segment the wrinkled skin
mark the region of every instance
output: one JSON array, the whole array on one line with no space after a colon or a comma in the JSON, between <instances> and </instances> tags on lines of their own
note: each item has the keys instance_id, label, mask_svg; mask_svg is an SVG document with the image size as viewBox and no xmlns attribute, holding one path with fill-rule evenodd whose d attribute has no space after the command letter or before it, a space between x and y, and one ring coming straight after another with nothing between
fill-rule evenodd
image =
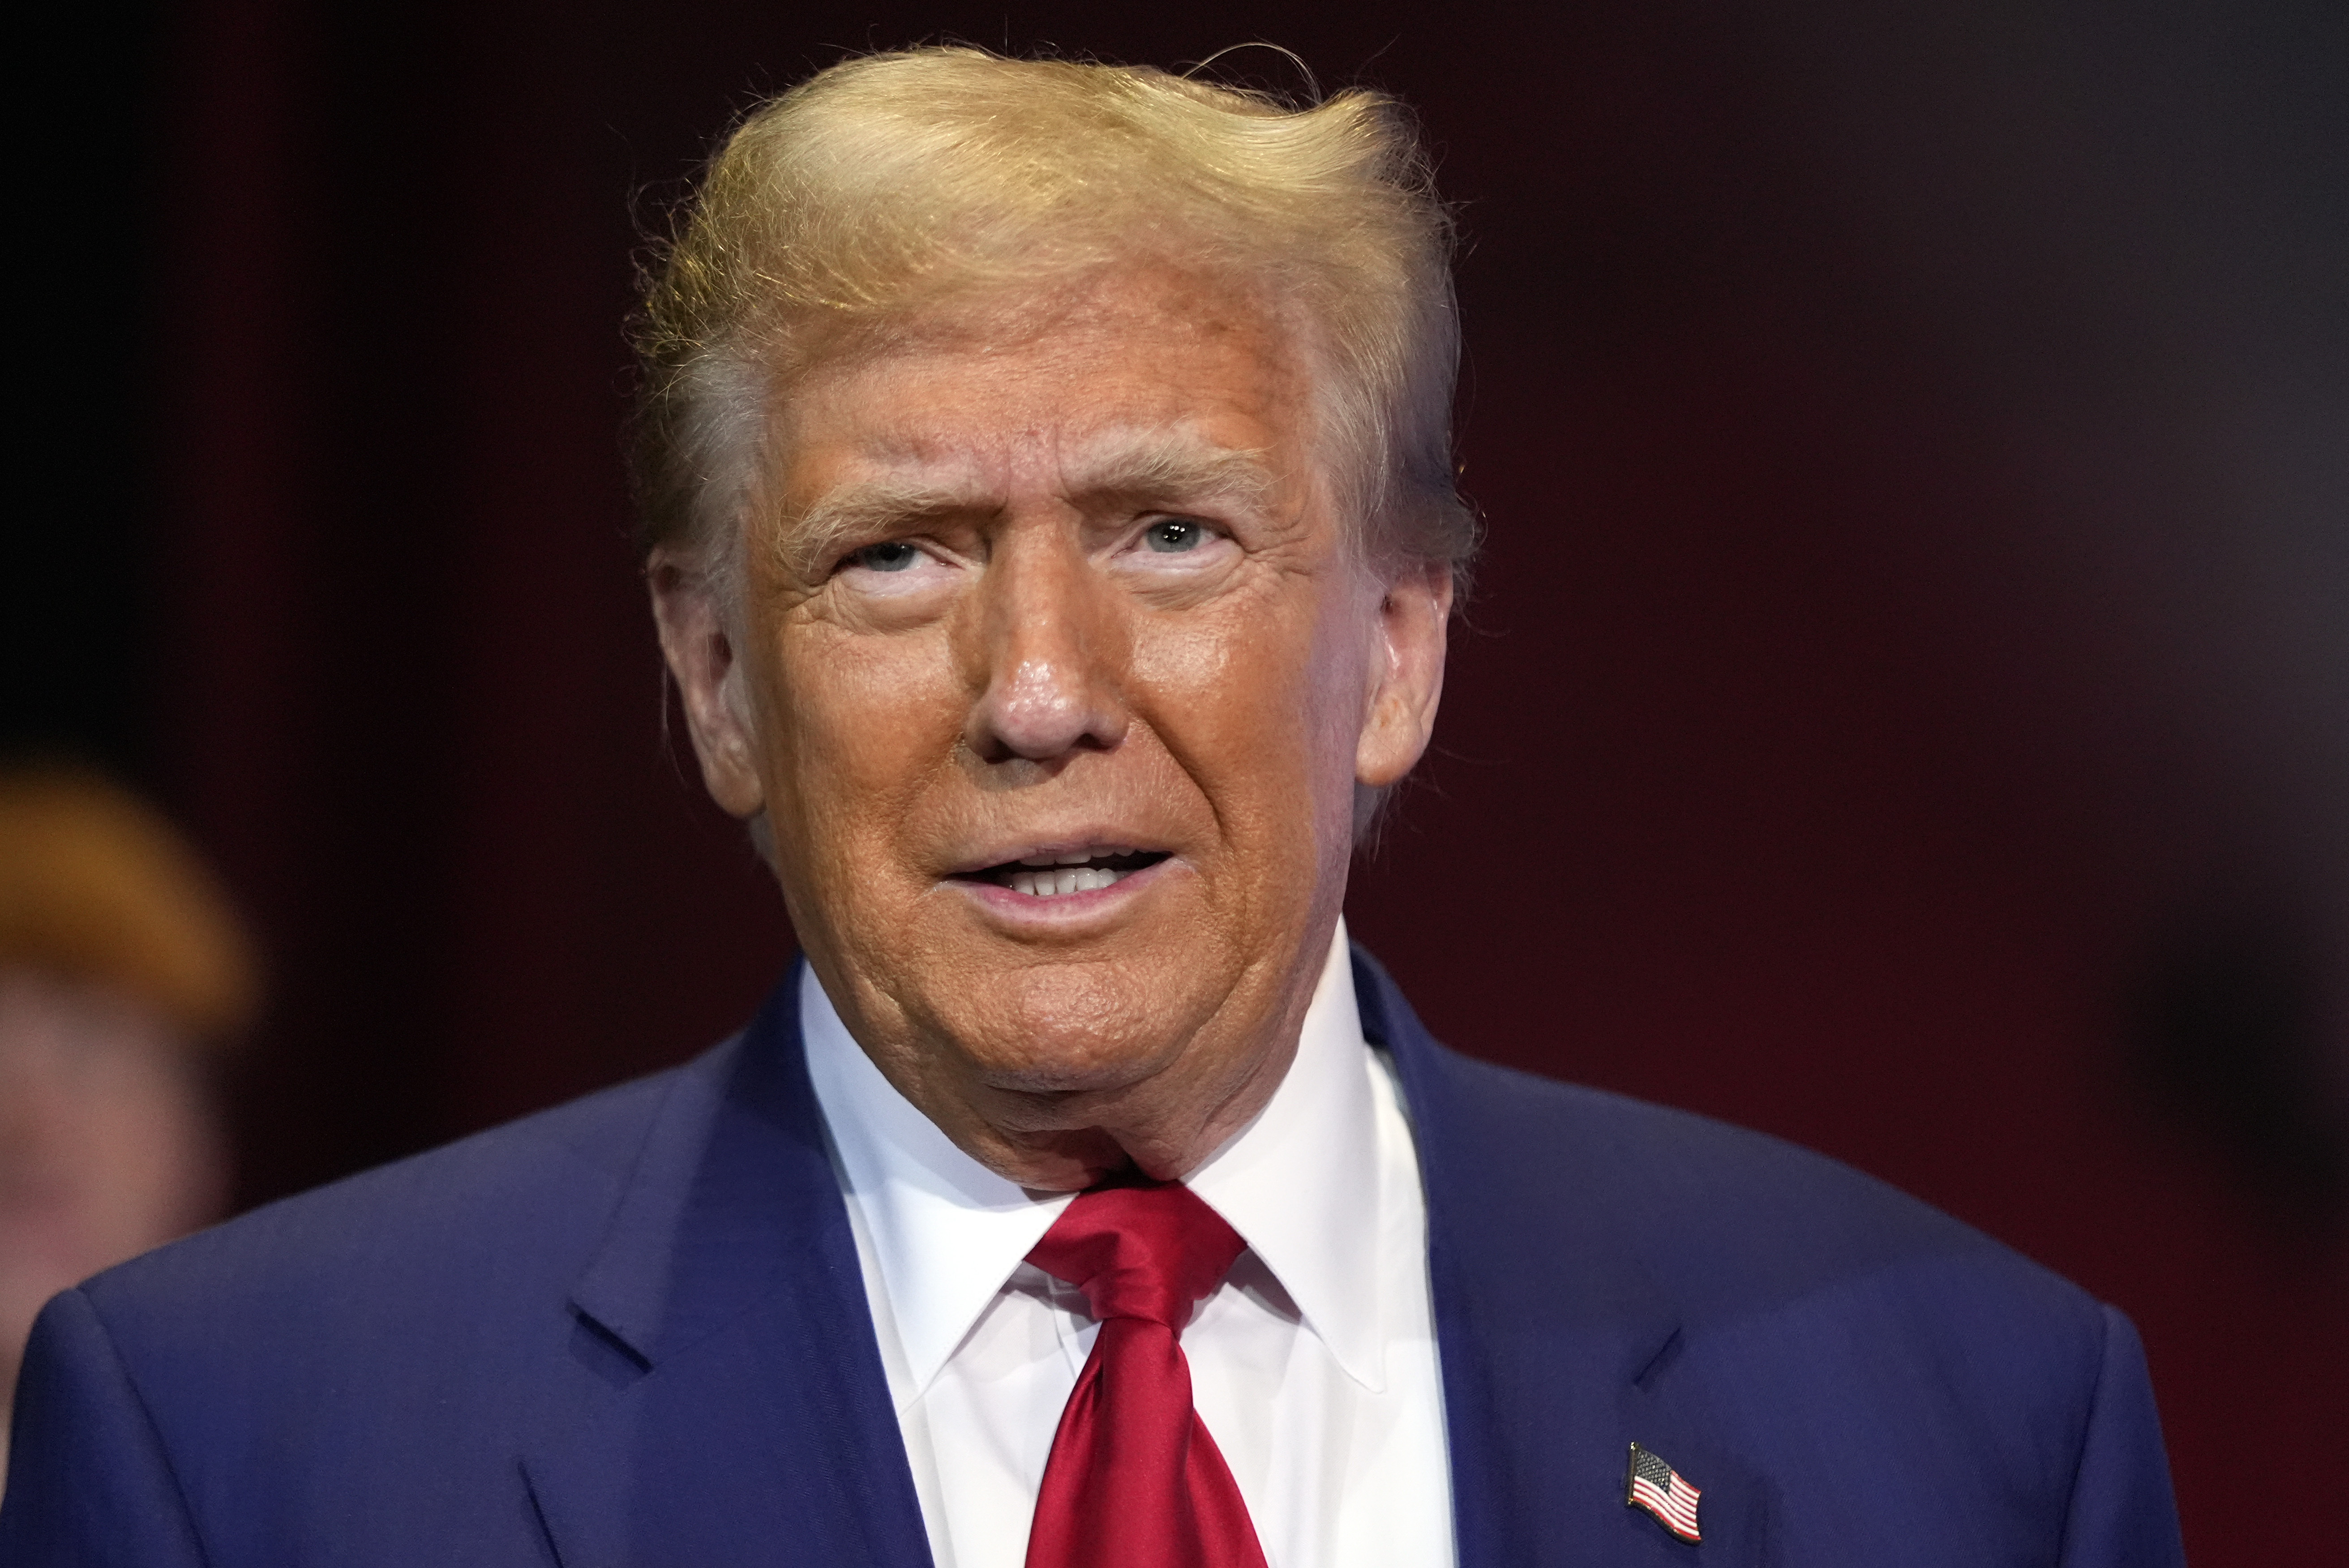
<instances>
[{"instance_id":1,"label":"wrinkled skin","mask_svg":"<svg viewBox=\"0 0 2349 1568\"><path fill-rule=\"evenodd\" d=\"M740 604L720 604L690 559L661 553L651 563L656 614L709 790L729 812L767 819L787 908L817 975L880 1070L966 1151L1030 1188L1072 1191L1126 1168L1164 1179L1185 1174L1256 1114L1285 1073L1343 900L1357 788L1397 782L1425 748L1440 694L1452 580L1442 566L1372 571L1333 505L1315 452L1309 356L1247 292L1168 270L1133 267L1042 292L960 301L823 359L778 398L766 494L749 530ZM1093 845L1164 857L1101 891L1036 899L977 874L1026 856Z\"/></svg>"}]
</instances>

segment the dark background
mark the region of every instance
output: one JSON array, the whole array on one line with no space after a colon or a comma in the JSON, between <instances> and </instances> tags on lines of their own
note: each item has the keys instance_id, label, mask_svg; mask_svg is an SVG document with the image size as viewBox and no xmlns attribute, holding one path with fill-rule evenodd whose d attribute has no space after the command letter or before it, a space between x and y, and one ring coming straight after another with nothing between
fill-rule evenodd
<instances>
[{"instance_id":1,"label":"dark background","mask_svg":"<svg viewBox=\"0 0 2349 1568\"><path fill-rule=\"evenodd\" d=\"M1465 479L1492 528L1434 757L1349 908L1440 1034L1472 1052L1755 1124L1847 1159L1988 1229L2129 1311L2147 1338L2198 1564L2307 1561L2315 1509L2349 1463L2349 9L2332 3L1613 4L1523 8L769 5L502 0L390 7L188 0L49 17L18 57L16 380L26 437L11 475L8 745L98 758L155 792L216 856L270 950L274 1005L234 1087L245 1201L257 1202L686 1056L740 1019L790 952L777 899L667 732L617 457L635 238L739 108L851 48L943 36L1179 65L1252 37L1297 48L1328 85L1371 81L1419 107L1464 225ZM1295 71L1260 50L1218 68L1286 88Z\"/></svg>"}]
</instances>

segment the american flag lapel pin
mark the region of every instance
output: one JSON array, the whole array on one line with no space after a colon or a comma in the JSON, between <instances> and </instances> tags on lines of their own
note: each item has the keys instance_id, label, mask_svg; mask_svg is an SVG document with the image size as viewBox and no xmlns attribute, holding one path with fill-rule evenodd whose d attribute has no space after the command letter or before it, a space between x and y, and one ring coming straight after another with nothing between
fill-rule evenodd
<instances>
[{"instance_id":1,"label":"american flag lapel pin","mask_svg":"<svg viewBox=\"0 0 2349 1568\"><path fill-rule=\"evenodd\" d=\"M1677 1537L1692 1542L1702 1542L1697 1513L1701 1491L1677 1473L1664 1460L1633 1441L1630 1447L1625 1504L1645 1509Z\"/></svg>"}]
</instances>

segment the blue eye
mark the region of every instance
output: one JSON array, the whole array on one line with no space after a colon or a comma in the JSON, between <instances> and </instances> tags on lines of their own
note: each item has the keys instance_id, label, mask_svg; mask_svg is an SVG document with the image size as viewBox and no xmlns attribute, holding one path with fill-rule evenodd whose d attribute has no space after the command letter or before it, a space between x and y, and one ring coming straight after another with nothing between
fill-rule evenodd
<instances>
[{"instance_id":1,"label":"blue eye","mask_svg":"<svg viewBox=\"0 0 2349 1568\"><path fill-rule=\"evenodd\" d=\"M1206 529L1197 521L1169 518L1152 524L1144 530L1143 536L1151 551L1165 553L1185 552L1196 549L1206 536Z\"/></svg>"},{"instance_id":2,"label":"blue eye","mask_svg":"<svg viewBox=\"0 0 2349 1568\"><path fill-rule=\"evenodd\" d=\"M913 545L901 542L892 542L866 547L854 552L848 559L849 563L879 573L899 573L908 570L919 561L922 552Z\"/></svg>"}]
</instances>

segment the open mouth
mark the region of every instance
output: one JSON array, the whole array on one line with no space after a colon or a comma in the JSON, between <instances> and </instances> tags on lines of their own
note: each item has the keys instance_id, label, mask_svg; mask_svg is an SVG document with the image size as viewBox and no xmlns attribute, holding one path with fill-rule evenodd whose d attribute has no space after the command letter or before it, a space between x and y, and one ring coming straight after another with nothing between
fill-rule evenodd
<instances>
[{"instance_id":1,"label":"open mouth","mask_svg":"<svg viewBox=\"0 0 2349 1568\"><path fill-rule=\"evenodd\" d=\"M1130 875L1170 858L1166 852L1108 846L1056 853L1040 853L967 873L963 880L988 882L1027 896L1043 899L1105 889Z\"/></svg>"}]
</instances>

